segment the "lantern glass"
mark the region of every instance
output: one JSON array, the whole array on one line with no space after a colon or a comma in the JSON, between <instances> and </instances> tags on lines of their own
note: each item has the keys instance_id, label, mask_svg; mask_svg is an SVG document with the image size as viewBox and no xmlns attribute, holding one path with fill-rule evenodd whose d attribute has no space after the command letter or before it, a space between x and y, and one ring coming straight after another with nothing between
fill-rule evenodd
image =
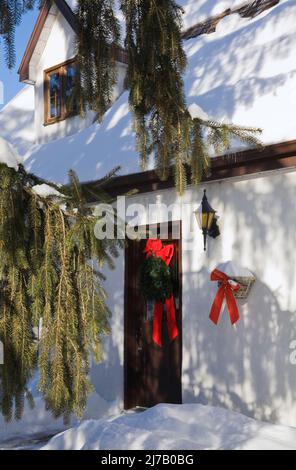
<instances>
[{"instance_id":1,"label":"lantern glass","mask_svg":"<svg viewBox=\"0 0 296 470\"><path fill-rule=\"evenodd\" d=\"M214 218L215 212L216 211L210 212L202 212L202 208L200 205L200 207L195 213L195 217L196 215L197 222L201 230L210 230L212 226Z\"/></svg>"},{"instance_id":2,"label":"lantern glass","mask_svg":"<svg viewBox=\"0 0 296 470\"><path fill-rule=\"evenodd\" d=\"M195 213L196 219L200 229L202 229L203 223L203 215L201 211L199 210L198 209Z\"/></svg>"},{"instance_id":3,"label":"lantern glass","mask_svg":"<svg viewBox=\"0 0 296 470\"><path fill-rule=\"evenodd\" d=\"M211 229L214 219L215 212L211 212L207 214L208 218L207 216L207 222L206 229L209 231Z\"/></svg>"},{"instance_id":4,"label":"lantern glass","mask_svg":"<svg viewBox=\"0 0 296 470\"><path fill-rule=\"evenodd\" d=\"M199 226L203 233L204 243L204 249L206 252L206 245L207 237L209 234L212 228L213 224L215 220L216 212L211 206L208 201L206 194L206 190L204 190L204 194L201 205L195 213L195 216L197 220ZM210 235L214 238L213 234ZM217 227L216 227L216 233L217 231Z\"/></svg>"}]
</instances>

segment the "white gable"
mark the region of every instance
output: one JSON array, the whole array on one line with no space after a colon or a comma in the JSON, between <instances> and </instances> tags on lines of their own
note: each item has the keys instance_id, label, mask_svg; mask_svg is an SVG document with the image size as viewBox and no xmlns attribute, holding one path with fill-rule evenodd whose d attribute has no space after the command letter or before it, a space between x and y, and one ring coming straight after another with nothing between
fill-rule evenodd
<instances>
[{"instance_id":1,"label":"white gable","mask_svg":"<svg viewBox=\"0 0 296 470\"><path fill-rule=\"evenodd\" d=\"M60 12L56 16L49 35L47 39L45 47L40 57L38 64L38 73L41 69L43 70L59 64L67 59L75 56L75 34L72 28L68 22Z\"/></svg>"},{"instance_id":2,"label":"white gable","mask_svg":"<svg viewBox=\"0 0 296 470\"><path fill-rule=\"evenodd\" d=\"M36 83L36 77L38 69L38 65L46 47L48 40L54 24L59 11L56 5L53 3L51 7L49 12L37 43L30 60L29 67L29 76L26 81L29 83Z\"/></svg>"}]
</instances>

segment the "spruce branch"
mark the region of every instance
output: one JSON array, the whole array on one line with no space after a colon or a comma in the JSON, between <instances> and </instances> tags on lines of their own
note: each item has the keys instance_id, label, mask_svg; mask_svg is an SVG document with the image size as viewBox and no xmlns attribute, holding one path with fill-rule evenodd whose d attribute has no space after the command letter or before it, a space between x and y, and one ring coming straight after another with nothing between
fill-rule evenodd
<instances>
[{"instance_id":1,"label":"spruce branch","mask_svg":"<svg viewBox=\"0 0 296 470\"><path fill-rule=\"evenodd\" d=\"M106 263L111 267L123 243L116 240L98 240L95 236L95 225L98 220L87 205L84 192L75 173L71 172L69 186L60 188L61 198L39 196L33 189L37 179L32 175L28 175L22 167L18 172L0 163L0 284L0 339L4 344L5 364L0 367L0 410L8 421L13 418L21 419L26 397L32 407L32 398L28 390L28 382L38 366L40 374L39 388L47 407L55 417L63 416L67 421L73 412L82 417L92 387L89 377L89 356L92 351L96 359L101 360L101 338L110 331L109 323L110 313L106 305L106 293L103 287L104 278L99 268ZM33 327L39 325L41 319L42 323L40 342L36 341ZM69 204L64 211L64 200Z\"/></svg>"}]
</instances>

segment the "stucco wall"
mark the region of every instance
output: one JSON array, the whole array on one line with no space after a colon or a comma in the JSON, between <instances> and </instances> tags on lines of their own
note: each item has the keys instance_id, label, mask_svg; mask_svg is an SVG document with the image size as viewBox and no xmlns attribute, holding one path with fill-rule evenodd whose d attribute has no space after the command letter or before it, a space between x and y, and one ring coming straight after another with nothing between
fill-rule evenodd
<instances>
[{"instance_id":1,"label":"stucco wall","mask_svg":"<svg viewBox=\"0 0 296 470\"><path fill-rule=\"evenodd\" d=\"M240 180L211 183L198 188L190 188L182 199L176 197L175 192L171 190L130 198L129 204L140 203L145 205L157 203L160 207L158 222L164 222L168 219L162 204L182 203L183 260L183 399L185 403L198 402L227 407L261 419L296 426L296 366L290 363L290 344L296 337L296 324L295 225L296 221L294 199L296 188L296 171L271 173ZM113 313L112 334L106 341L106 362L94 371L97 391L105 396L122 399L123 389L123 277L124 267L123 258L118 263L114 275L108 273L107 289L109 293L109 305ZM230 325L228 314L224 311L219 326L214 326L209 320L209 311L218 286L210 281L210 273L220 262L231 260L251 270L258 279L246 301L237 300L242 318L235 328ZM192 212L199 206L204 186L208 191L209 200L220 216L221 238L209 241L208 251L204 254L202 238ZM156 213L150 217L150 223L156 223ZM177 220L179 216L176 211L172 218Z\"/></svg>"}]
</instances>

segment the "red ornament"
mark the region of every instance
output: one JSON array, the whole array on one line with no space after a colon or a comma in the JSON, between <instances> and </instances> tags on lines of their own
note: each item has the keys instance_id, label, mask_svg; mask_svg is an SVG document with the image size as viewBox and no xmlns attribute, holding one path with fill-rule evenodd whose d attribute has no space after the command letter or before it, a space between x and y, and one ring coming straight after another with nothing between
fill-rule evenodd
<instances>
[{"instance_id":1,"label":"red ornament","mask_svg":"<svg viewBox=\"0 0 296 470\"><path fill-rule=\"evenodd\" d=\"M174 245L172 244L163 246L161 239L149 239L143 252L146 253L146 257L148 258L154 255L160 258L164 261L168 267L170 263L174 254ZM171 342L176 339L179 333L176 318L175 305L174 296L173 295L168 299L166 299L165 304L167 313L168 331L169 338ZM152 336L154 343L161 347L163 346L162 337L162 328L163 310L164 304L161 302L157 302L154 304L153 327L153 334Z\"/></svg>"},{"instance_id":2,"label":"red ornament","mask_svg":"<svg viewBox=\"0 0 296 470\"><path fill-rule=\"evenodd\" d=\"M231 322L233 326L240 318L239 312L233 292L233 291L237 291L240 289L240 285L231 280L226 274L216 269L211 273L211 281L219 281L221 284L219 288L213 303L210 314L210 318L213 323L217 325L218 324L223 302L225 298L228 309Z\"/></svg>"}]
</instances>

